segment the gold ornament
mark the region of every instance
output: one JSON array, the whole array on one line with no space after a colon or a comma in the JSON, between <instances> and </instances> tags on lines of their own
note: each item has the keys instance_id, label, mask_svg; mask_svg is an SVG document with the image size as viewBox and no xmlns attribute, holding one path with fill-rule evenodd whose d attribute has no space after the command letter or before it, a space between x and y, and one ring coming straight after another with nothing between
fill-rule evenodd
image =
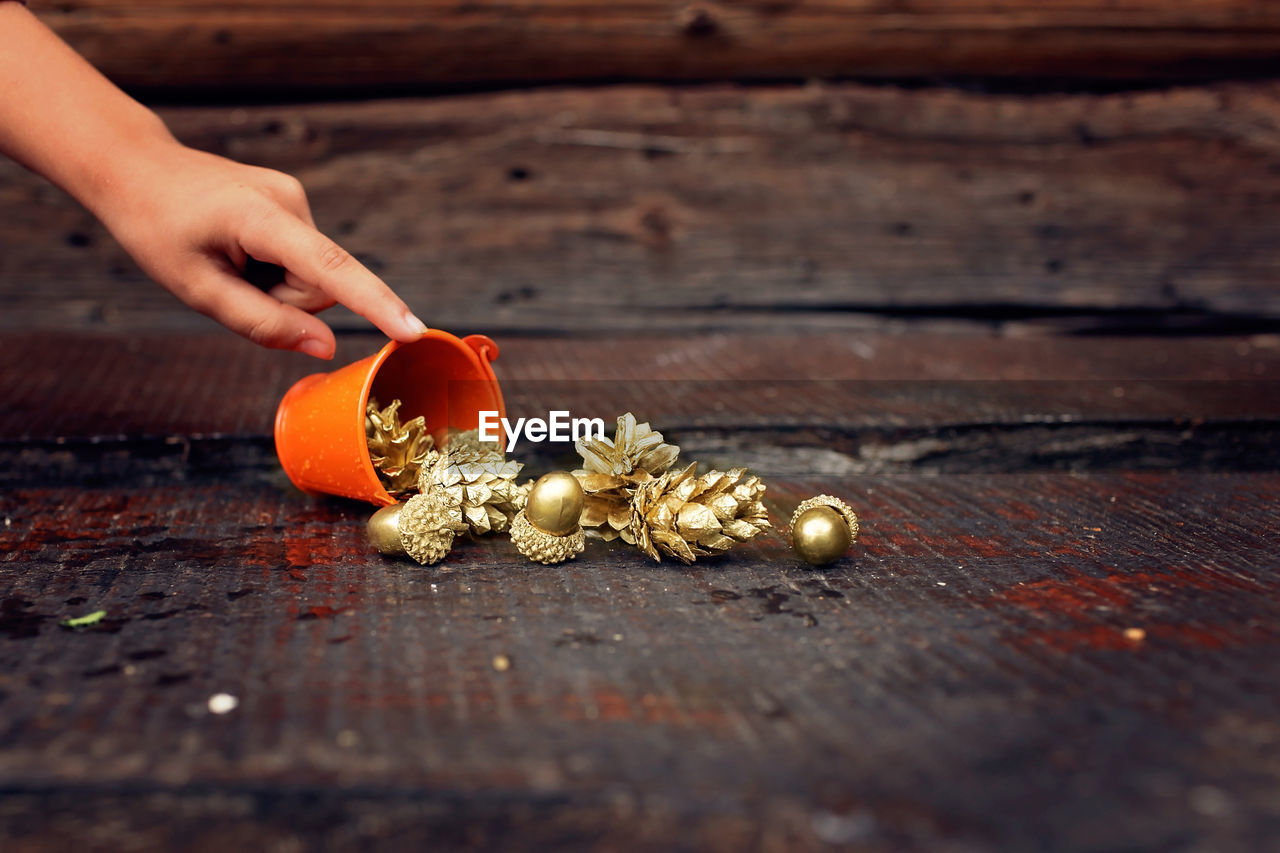
<instances>
[{"instance_id":1,"label":"gold ornament","mask_svg":"<svg viewBox=\"0 0 1280 853\"><path fill-rule=\"evenodd\" d=\"M583 459L584 468L573 472L585 491L584 509L581 520L582 526L607 541L619 538L631 523L631 502L637 488L669 470L681 452L677 446L664 443L662 434L650 428L649 422L637 423L635 416L629 412L618 417L616 430L612 440L605 438L583 438L576 441L576 448Z\"/></svg>"},{"instance_id":2,"label":"gold ornament","mask_svg":"<svg viewBox=\"0 0 1280 853\"><path fill-rule=\"evenodd\" d=\"M574 558L585 549L585 535L578 521L583 509L584 494L578 480L568 472L552 472L539 478L528 491L526 505L515 517L512 523L512 541L521 553L532 560L546 564L553 564Z\"/></svg>"},{"instance_id":3,"label":"gold ornament","mask_svg":"<svg viewBox=\"0 0 1280 853\"><path fill-rule=\"evenodd\" d=\"M367 522L366 529L368 540L380 553L390 556L403 556L407 554L401 538L399 524L403 504L398 503L378 509Z\"/></svg>"},{"instance_id":4,"label":"gold ornament","mask_svg":"<svg viewBox=\"0 0 1280 853\"><path fill-rule=\"evenodd\" d=\"M419 416L404 424L400 423L399 415L400 399L393 400L386 408L380 408L376 399L370 397L366 409L365 427L369 454L372 462L389 494L396 498L410 492L417 482L420 468L434 446L433 437L426 431L425 417Z\"/></svg>"},{"instance_id":5,"label":"gold ornament","mask_svg":"<svg viewBox=\"0 0 1280 853\"><path fill-rule=\"evenodd\" d=\"M852 541L849 528L843 517L835 510L827 506L815 506L800 515L792 525L792 547L803 560L815 566L826 565L839 559L849 548Z\"/></svg>"},{"instance_id":6,"label":"gold ornament","mask_svg":"<svg viewBox=\"0 0 1280 853\"><path fill-rule=\"evenodd\" d=\"M816 506L827 506L839 513L847 523L850 531L851 542L856 542L859 534L859 520L853 509L841 499L831 495L821 494L804 500L796 509L791 516L791 522L793 526L801 514Z\"/></svg>"},{"instance_id":7,"label":"gold ornament","mask_svg":"<svg viewBox=\"0 0 1280 853\"><path fill-rule=\"evenodd\" d=\"M859 531L858 519L851 507L838 498L830 495L819 495L803 501L790 517L792 547L801 558L813 565L824 565L839 559L857 539Z\"/></svg>"},{"instance_id":8,"label":"gold ornament","mask_svg":"<svg viewBox=\"0 0 1280 853\"><path fill-rule=\"evenodd\" d=\"M505 459L490 446L475 447L467 444L450 444L447 451L423 466L418 486L423 494L437 488L448 493L450 502L457 504L470 531L477 535L508 530L512 517L523 507L527 491L514 482L523 466L520 462Z\"/></svg>"},{"instance_id":9,"label":"gold ornament","mask_svg":"<svg viewBox=\"0 0 1280 853\"><path fill-rule=\"evenodd\" d=\"M721 552L740 542L748 541L770 526L766 509L761 500L766 487L758 477L746 475L745 469L733 469L727 472L713 470L701 476L695 476L696 462L678 471L671 471L637 488L632 504L632 521L623 538L637 546L657 562L661 552L690 564L699 556L706 556Z\"/></svg>"},{"instance_id":10,"label":"gold ornament","mask_svg":"<svg viewBox=\"0 0 1280 853\"><path fill-rule=\"evenodd\" d=\"M535 482L527 497L524 513L531 524L543 532L555 536L566 536L577 530L584 503L584 492L578 480L571 474L561 471L544 475Z\"/></svg>"},{"instance_id":11,"label":"gold ornament","mask_svg":"<svg viewBox=\"0 0 1280 853\"><path fill-rule=\"evenodd\" d=\"M532 488L534 482L532 479L528 479L515 487L514 496L514 501L517 505L519 509L523 509L527 503L527 498Z\"/></svg>"},{"instance_id":12,"label":"gold ornament","mask_svg":"<svg viewBox=\"0 0 1280 853\"><path fill-rule=\"evenodd\" d=\"M584 470L620 476L626 475L638 468L653 474L664 472L673 464L679 453L678 447L664 443L661 433L651 429L648 423L637 423L635 416L629 412L618 417L616 431L613 439L591 437L579 439L575 446L584 461Z\"/></svg>"},{"instance_id":13,"label":"gold ornament","mask_svg":"<svg viewBox=\"0 0 1280 853\"><path fill-rule=\"evenodd\" d=\"M574 532L564 536L557 536L541 531L530 523L523 509L515 516L511 526L511 540L521 554L534 561L550 565L573 559L585 549L585 536L581 527L576 528Z\"/></svg>"},{"instance_id":14,"label":"gold ornament","mask_svg":"<svg viewBox=\"0 0 1280 853\"><path fill-rule=\"evenodd\" d=\"M400 513L399 524L400 537L406 553L420 564L431 565L443 559L449 552L456 534L467 531L468 527L464 520L461 507L445 489L433 488L409 499L404 505Z\"/></svg>"}]
</instances>

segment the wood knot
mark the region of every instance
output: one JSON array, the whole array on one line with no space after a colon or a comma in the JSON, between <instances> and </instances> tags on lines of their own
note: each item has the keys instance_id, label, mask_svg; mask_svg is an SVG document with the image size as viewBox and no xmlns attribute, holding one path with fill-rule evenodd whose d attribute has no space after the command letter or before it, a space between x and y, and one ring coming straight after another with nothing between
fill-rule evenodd
<instances>
[{"instance_id":1,"label":"wood knot","mask_svg":"<svg viewBox=\"0 0 1280 853\"><path fill-rule=\"evenodd\" d=\"M705 4L691 4L683 8L678 15L678 25L685 35L695 38L706 38L716 35L720 29L720 25L717 14L713 7Z\"/></svg>"},{"instance_id":2,"label":"wood knot","mask_svg":"<svg viewBox=\"0 0 1280 853\"><path fill-rule=\"evenodd\" d=\"M689 218L686 212L675 199L663 196L637 198L629 207L617 212L611 223L614 233L653 250L662 251L670 250L679 240Z\"/></svg>"},{"instance_id":3,"label":"wood knot","mask_svg":"<svg viewBox=\"0 0 1280 853\"><path fill-rule=\"evenodd\" d=\"M668 247L671 243L674 224L668 213L660 206L654 206L640 214L639 223L644 242L656 247Z\"/></svg>"}]
</instances>

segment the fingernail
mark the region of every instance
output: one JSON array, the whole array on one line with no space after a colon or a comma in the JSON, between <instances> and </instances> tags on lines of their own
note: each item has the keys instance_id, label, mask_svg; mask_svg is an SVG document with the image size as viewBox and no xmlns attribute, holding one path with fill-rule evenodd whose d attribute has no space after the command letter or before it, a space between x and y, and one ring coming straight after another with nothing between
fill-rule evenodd
<instances>
[{"instance_id":1,"label":"fingernail","mask_svg":"<svg viewBox=\"0 0 1280 853\"><path fill-rule=\"evenodd\" d=\"M423 321L416 316L412 311L406 311L403 316L405 327L409 333L420 337L428 333L428 328Z\"/></svg>"},{"instance_id":2,"label":"fingernail","mask_svg":"<svg viewBox=\"0 0 1280 853\"><path fill-rule=\"evenodd\" d=\"M317 339L308 338L299 343L295 349L299 352L314 357L326 360L332 359L333 353L327 344Z\"/></svg>"}]
</instances>

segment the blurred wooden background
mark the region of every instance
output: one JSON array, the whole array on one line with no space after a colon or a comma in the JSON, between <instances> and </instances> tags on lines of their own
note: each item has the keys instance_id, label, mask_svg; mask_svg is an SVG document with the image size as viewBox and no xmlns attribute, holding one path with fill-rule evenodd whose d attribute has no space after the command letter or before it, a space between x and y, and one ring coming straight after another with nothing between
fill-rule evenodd
<instances>
[{"instance_id":1,"label":"blurred wooden background","mask_svg":"<svg viewBox=\"0 0 1280 853\"><path fill-rule=\"evenodd\" d=\"M384 560L363 541L369 506L303 495L283 481L271 443L274 406L291 383L325 365L237 340L148 282L100 225L52 186L0 162L0 727L0 849L381 850L1045 851L1274 849L1280 821L1280 602L1275 507L1280 496L1280 4L1255 0L931 0L216 2L33 2L34 9L105 72L153 105L189 144L298 175L321 226L394 286L430 325L498 340L497 370L512 411L637 412L701 462L760 472L776 527L802 498L822 491L846 498L862 516L862 538L847 558L820 570L799 563L781 532L685 569L593 543L574 565L532 568L501 537L461 543L442 568ZM363 319L334 310L342 365L383 344ZM570 463L549 449L519 449L530 474ZM73 632L57 623L101 608L100 624ZM226 692L241 702L231 714L210 713L209 697Z\"/></svg>"},{"instance_id":2,"label":"blurred wooden background","mask_svg":"<svg viewBox=\"0 0 1280 853\"><path fill-rule=\"evenodd\" d=\"M521 330L783 325L858 328L918 323L1060 331L1269 331L1280 316L1274 210L1280 183L1280 6L1246 0L1083 2L691 2L570 3L322 2L90 2L34 4L41 16L112 77L155 103L182 138L197 146L297 174L307 186L319 224L399 289L429 321L447 327ZM25 214L0 221L0 323L133 328L201 324L148 283L88 216L40 181L5 163L0 166L0 204ZM20 280L40 273L43 298L33 304ZM368 329L362 320L337 311L338 328Z\"/></svg>"},{"instance_id":3,"label":"blurred wooden background","mask_svg":"<svg viewBox=\"0 0 1280 853\"><path fill-rule=\"evenodd\" d=\"M144 0L81 0L48 4L43 16L95 63L126 85L180 89L194 86L217 89L266 87L324 93L334 87L637 80L687 81L958 75L1165 79L1224 73L1270 73L1280 44L1280 9L1265 0L918 0L910 2L875 0L758 0L496 1L403 0L387 2L332 0L311 3Z\"/></svg>"}]
</instances>

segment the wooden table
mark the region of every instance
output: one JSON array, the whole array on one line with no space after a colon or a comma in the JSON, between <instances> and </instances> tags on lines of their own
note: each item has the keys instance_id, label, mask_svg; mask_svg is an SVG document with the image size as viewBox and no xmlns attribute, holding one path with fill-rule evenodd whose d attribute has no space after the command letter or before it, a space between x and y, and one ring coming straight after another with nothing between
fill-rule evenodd
<instances>
[{"instance_id":1,"label":"wooden table","mask_svg":"<svg viewBox=\"0 0 1280 853\"><path fill-rule=\"evenodd\" d=\"M822 570L805 566L776 534L688 568L594 541L576 562L551 568L525 562L502 537L463 543L436 569L379 557L362 538L370 506L302 495L282 478L269 435L276 400L313 363L256 349L227 335L11 334L4 335L0 643L0 835L6 848L258 848L677 849L1265 849L1280 830L1280 590L1275 549L1280 348L1273 339L1100 339L1085 349L1070 339L861 334L500 337L499 377L517 409L570 404L595 415L632 408L704 462L749 465L765 476L775 526L801 498L823 491L848 499L864 519L861 540L847 558ZM567 463L563 447L519 452L532 474ZM377 338L344 335L339 361L372 352ZM67 629L59 621L100 609L108 615L91 628ZM239 701L228 714L209 710L218 693Z\"/></svg>"},{"instance_id":2,"label":"wooden table","mask_svg":"<svg viewBox=\"0 0 1280 853\"><path fill-rule=\"evenodd\" d=\"M819 571L797 561L779 534L687 568L598 543L566 567L530 565L501 538L461 543L438 569L381 558L363 540L369 506L300 494L280 474L270 435L277 401L316 362L258 350L207 323L148 283L104 230L58 192L6 162L0 170L0 849L361 849L1264 851L1280 836L1280 599L1275 508L1280 492L1280 279L1275 227L1280 178L1274 57L1280 18L1257 2L1016 4L719 3L481 4L340 3L300 28L297 5L90 1L39 11L119 80L170 100L162 115L185 142L299 176L319 222L436 326L499 341L497 369L513 414L563 409L608 420L629 409L709 466L746 465L766 478L771 519L781 528L800 499L823 491L848 499L863 519L861 540L846 559ZM358 317L333 311L342 364L381 345ZM334 91L403 95L426 83L456 87L445 97L333 102ZM575 463L563 446L519 449L530 475ZM466 92L505 80L592 86ZM59 623L101 609L105 618L80 630ZM263 104L264 90L315 103Z\"/></svg>"}]
</instances>

